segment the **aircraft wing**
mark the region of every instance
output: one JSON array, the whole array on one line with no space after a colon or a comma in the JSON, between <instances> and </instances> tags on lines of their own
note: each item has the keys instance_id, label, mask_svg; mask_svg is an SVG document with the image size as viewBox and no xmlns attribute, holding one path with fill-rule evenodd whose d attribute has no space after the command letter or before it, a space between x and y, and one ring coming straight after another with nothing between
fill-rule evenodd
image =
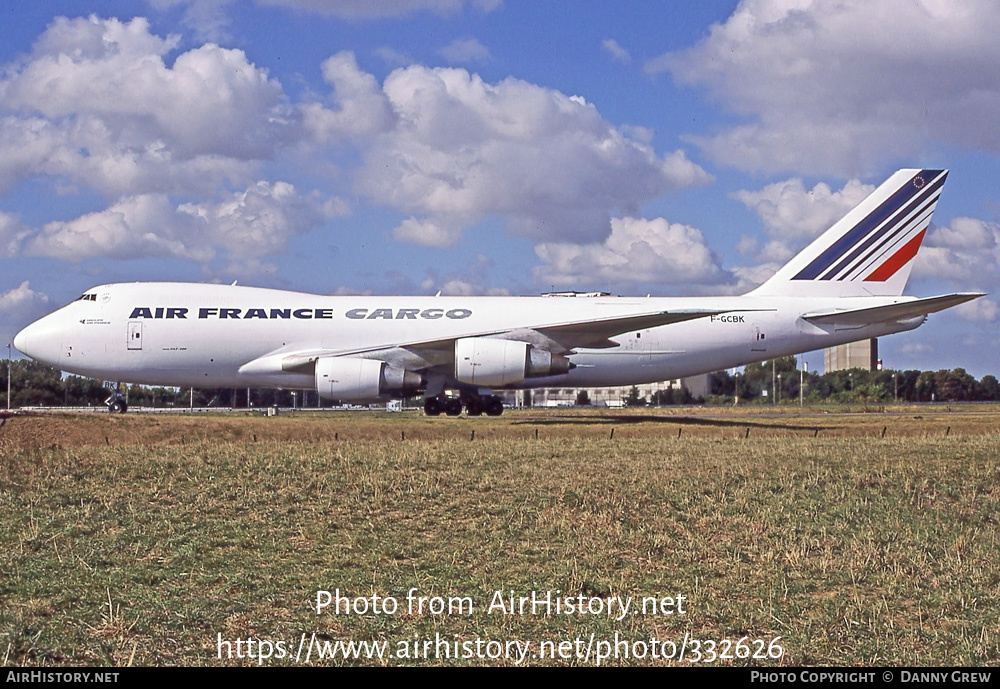
<instances>
[{"instance_id":1,"label":"aircraft wing","mask_svg":"<svg viewBox=\"0 0 1000 689\"><path fill-rule=\"evenodd\" d=\"M816 324L828 324L852 327L860 327L877 323L896 321L903 321L937 312L985 295L982 293L957 293L953 294L924 298L880 306L856 309L827 311L806 314L802 316L803 319Z\"/></svg>"},{"instance_id":2,"label":"aircraft wing","mask_svg":"<svg viewBox=\"0 0 1000 689\"><path fill-rule=\"evenodd\" d=\"M619 346L609 338L634 330L641 330L725 313L729 310L703 309L676 309L637 314L545 324L529 327L483 332L464 333L459 336L432 340L406 342L383 346L348 350L306 347L295 349L283 348L248 362L239 368L241 374L307 371L317 359L333 356L350 356L381 360L398 367L417 371L451 362L454 353L455 341L462 338L483 337L524 341L538 348L560 355L576 348L606 348Z\"/></svg>"},{"instance_id":3,"label":"aircraft wing","mask_svg":"<svg viewBox=\"0 0 1000 689\"><path fill-rule=\"evenodd\" d=\"M612 337L629 331L646 329L726 313L726 310L686 310L680 309L636 315L558 324L531 328L535 331L564 347L566 351L576 348L597 348L618 346L608 340Z\"/></svg>"}]
</instances>

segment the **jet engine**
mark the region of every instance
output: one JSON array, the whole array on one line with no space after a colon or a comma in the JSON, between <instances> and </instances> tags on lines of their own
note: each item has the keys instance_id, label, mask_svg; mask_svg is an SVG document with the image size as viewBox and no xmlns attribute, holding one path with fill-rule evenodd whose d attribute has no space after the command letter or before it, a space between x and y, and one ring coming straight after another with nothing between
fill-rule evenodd
<instances>
[{"instance_id":1,"label":"jet engine","mask_svg":"<svg viewBox=\"0 0 1000 689\"><path fill-rule=\"evenodd\" d=\"M347 357L326 357L317 360L315 366L315 377L316 389L321 397L346 401L365 401L378 399L382 395L416 391L422 386L421 376L410 371L391 366L382 361Z\"/></svg>"},{"instance_id":2,"label":"jet engine","mask_svg":"<svg viewBox=\"0 0 1000 689\"><path fill-rule=\"evenodd\" d=\"M569 371L573 366L567 357L536 348L527 342L487 338L461 338L455 342L455 378L463 383L492 387L501 387L519 383L528 378L563 374Z\"/></svg>"}]
</instances>

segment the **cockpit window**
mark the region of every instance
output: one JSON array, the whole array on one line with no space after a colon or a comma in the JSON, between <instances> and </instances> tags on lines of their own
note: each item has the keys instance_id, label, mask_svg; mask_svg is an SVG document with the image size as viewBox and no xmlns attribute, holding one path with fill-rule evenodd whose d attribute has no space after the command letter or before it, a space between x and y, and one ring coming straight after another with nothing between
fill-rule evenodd
<instances>
[{"instance_id":1,"label":"cockpit window","mask_svg":"<svg viewBox=\"0 0 1000 689\"><path fill-rule=\"evenodd\" d=\"M90 294L85 293L75 301L96 301L97 297L96 293L88 293Z\"/></svg>"}]
</instances>

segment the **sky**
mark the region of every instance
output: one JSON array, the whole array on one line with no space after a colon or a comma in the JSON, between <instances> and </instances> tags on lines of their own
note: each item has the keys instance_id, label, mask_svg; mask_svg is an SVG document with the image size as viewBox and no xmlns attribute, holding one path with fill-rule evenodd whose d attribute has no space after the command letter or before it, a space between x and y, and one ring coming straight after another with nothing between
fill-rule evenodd
<instances>
[{"instance_id":1,"label":"sky","mask_svg":"<svg viewBox=\"0 0 1000 689\"><path fill-rule=\"evenodd\" d=\"M1000 6L988 0L751 0L696 3L496 0L152 0L144 2L7 0L0 23L0 336L8 343L20 328L101 283L154 280L228 282L325 294L405 294L530 295L555 290L602 290L624 295L696 296L741 294L756 286L899 168L948 168L951 172L906 290L916 296L983 290L988 296L932 317L917 331L881 339L880 352L886 368L964 368L977 377L1000 372L1000 64ZM822 369L821 355L806 356L811 370Z\"/></svg>"}]
</instances>

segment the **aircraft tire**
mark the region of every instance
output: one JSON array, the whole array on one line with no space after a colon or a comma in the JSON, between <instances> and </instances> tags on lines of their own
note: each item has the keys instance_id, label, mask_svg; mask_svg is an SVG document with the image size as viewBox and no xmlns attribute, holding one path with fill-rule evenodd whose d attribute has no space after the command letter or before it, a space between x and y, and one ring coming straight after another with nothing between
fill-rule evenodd
<instances>
[{"instance_id":1,"label":"aircraft tire","mask_svg":"<svg viewBox=\"0 0 1000 689\"><path fill-rule=\"evenodd\" d=\"M123 400L119 399L111 402L108 406L109 412L117 414L122 414L126 413L127 409L127 403Z\"/></svg>"},{"instance_id":2,"label":"aircraft tire","mask_svg":"<svg viewBox=\"0 0 1000 689\"><path fill-rule=\"evenodd\" d=\"M487 415L497 417L502 415L503 411L503 405L502 401L499 397L493 396L488 399L485 405L485 411Z\"/></svg>"},{"instance_id":3,"label":"aircraft tire","mask_svg":"<svg viewBox=\"0 0 1000 689\"><path fill-rule=\"evenodd\" d=\"M438 416L442 413L443 409L440 399L436 397L425 398L424 405L424 411L427 416Z\"/></svg>"},{"instance_id":4,"label":"aircraft tire","mask_svg":"<svg viewBox=\"0 0 1000 689\"><path fill-rule=\"evenodd\" d=\"M484 405L481 398L471 398L466 401L466 411L468 416L480 416L484 411Z\"/></svg>"},{"instance_id":5,"label":"aircraft tire","mask_svg":"<svg viewBox=\"0 0 1000 689\"><path fill-rule=\"evenodd\" d=\"M456 397L451 397L446 400L444 404L444 410L446 415L451 416L459 416L462 411L462 404L460 399Z\"/></svg>"}]
</instances>

